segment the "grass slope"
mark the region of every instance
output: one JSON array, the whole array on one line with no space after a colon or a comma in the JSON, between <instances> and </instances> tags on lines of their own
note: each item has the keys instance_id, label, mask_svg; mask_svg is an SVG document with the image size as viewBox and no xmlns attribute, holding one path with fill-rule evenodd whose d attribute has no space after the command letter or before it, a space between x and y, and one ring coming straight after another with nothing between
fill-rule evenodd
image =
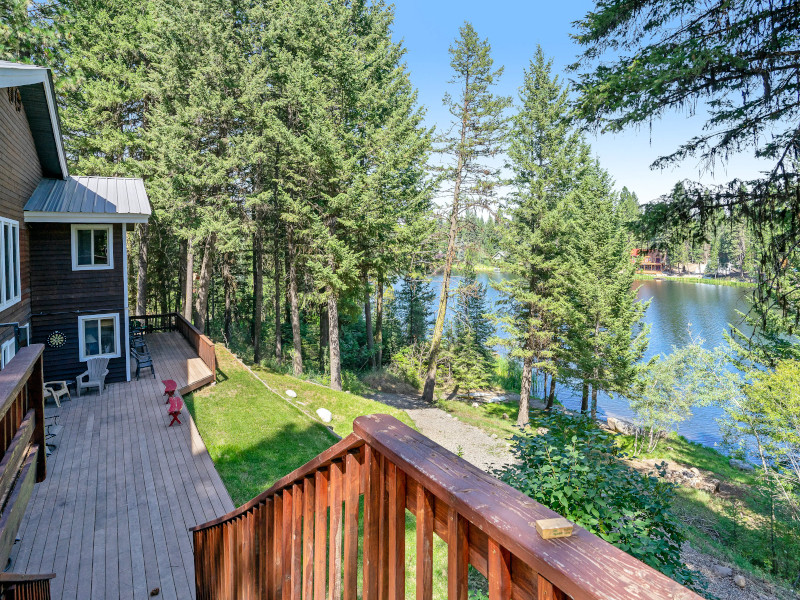
<instances>
[{"instance_id":1,"label":"grass slope","mask_svg":"<svg viewBox=\"0 0 800 600\"><path fill-rule=\"evenodd\" d=\"M245 368L221 345L216 346L218 363L217 384L187 395L185 401L219 473L237 507L262 492L278 479L305 463L336 442L336 438L325 426L310 419L300 411L272 393Z\"/></svg>"},{"instance_id":2,"label":"grass slope","mask_svg":"<svg viewBox=\"0 0 800 600\"><path fill-rule=\"evenodd\" d=\"M381 413L390 415L412 427L414 423L406 412L358 395L346 392L337 392L318 384L296 378L292 376L280 373L261 365L251 365L252 370L266 383L277 392L282 393L290 389L297 393L297 398L292 400L302 406L304 410L311 414L315 414L318 408L325 408L331 411L333 416L330 424L336 433L343 437L351 433L354 419L363 415Z\"/></svg>"}]
</instances>

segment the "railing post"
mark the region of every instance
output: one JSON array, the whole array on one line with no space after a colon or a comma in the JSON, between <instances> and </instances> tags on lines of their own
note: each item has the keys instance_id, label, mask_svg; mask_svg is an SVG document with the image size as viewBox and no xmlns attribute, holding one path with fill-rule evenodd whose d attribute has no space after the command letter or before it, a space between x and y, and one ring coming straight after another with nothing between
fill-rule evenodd
<instances>
[{"instance_id":1,"label":"railing post","mask_svg":"<svg viewBox=\"0 0 800 600\"><path fill-rule=\"evenodd\" d=\"M388 492L389 496L388 515L388 526L389 530L388 537L389 552L388 563L388 577L389 583L388 600L405 600L405 534L406 500L406 474L393 463L389 463L388 476Z\"/></svg>"},{"instance_id":2,"label":"railing post","mask_svg":"<svg viewBox=\"0 0 800 600\"><path fill-rule=\"evenodd\" d=\"M372 448L366 445L364 456L364 531L363 554L363 600L378 600L379 557L380 507L380 456L375 453Z\"/></svg>"},{"instance_id":3,"label":"railing post","mask_svg":"<svg viewBox=\"0 0 800 600\"><path fill-rule=\"evenodd\" d=\"M33 437L32 442L39 445L37 461L36 483L44 481L46 477L46 451L44 421L44 395L43 372L43 359L40 354L36 361L27 385L29 402L32 406L35 412L35 420Z\"/></svg>"},{"instance_id":4,"label":"railing post","mask_svg":"<svg viewBox=\"0 0 800 600\"><path fill-rule=\"evenodd\" d=\"M417 484L416 507L416 541L417 545L416 596L417 600L432 600L433 582L433 540L434 518L434 497L418 480Z\"/></svg>"},{"instance_id":5,"label":"railing post","mask_svg":"<svg viewBox=\"0 0 800 600\"><path fill-rule=\"evenodd\" d=\"M447 573L448 581L448 600L468 600L468 577L469 555L468 530L468 522L458 514L457 510L451 507L448 513L448 569Z\"/></svg>"}]
</instances>

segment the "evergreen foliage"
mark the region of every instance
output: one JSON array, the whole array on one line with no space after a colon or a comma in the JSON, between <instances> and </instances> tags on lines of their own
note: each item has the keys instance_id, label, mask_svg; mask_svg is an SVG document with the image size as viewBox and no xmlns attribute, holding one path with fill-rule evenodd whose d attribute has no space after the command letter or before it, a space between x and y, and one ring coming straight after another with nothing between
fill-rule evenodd
<instances>
[{"instance_id":1,"label":"evergreen foliage","mask_svg":"<svg viewBox=\"0 0 800 600\"><path fill-rule=\"evenodd\" d=\"M761 248L754 305L761 316L760 326L767 326L769 311L778 311L785 330L791 333L800 321L797 290L799 274L791 260L800 238L800 180L797 158L800 153L800 5L796 0L751 2L716 0L705 4L678 0L648 0L636 4L623 0L602 1L578 23L575 38L585 49L579 63L579 110L582 117L601 131L614 131L649 122L669 111L684 110L691 114L700 106L708 114L704 128L671 153L656 160L653 167L662 167L696 156L704 169L724 166L731 155L747 150L772 164L759 178L744 182L736 179L716 188L686 182L682 194L673 194L647 206L644 217L650 238L681 224L698 222L701 239L724 210L726 218L747 223Z\"/></svg>"},{"instance_id":2,"label":"evergreen foliage","mask_svg":"<svg viewBox=\"0 0 800 600\"><path fill-rule=\"evenodd\" d=\"M456 253L456 243L461 224L462 214L478 207L491 208L494 198L494 191L499 179L499 170L490 159L496 156L503 148L506 133L504 113L510 103L510 98L495 95L492 90L504 72L502 67L495 69L488 40L481 40L471 24L466 22L460 29L459 36L449 50L453 75L449 83L457 88L457 97L446 94L443 101L452 118L451 129L440 137L438 150L448 158L449 162L440 175L442 180L451 184L452 199L448 208L448 241L444 261L443 280L431 342L427 373L422 398L430 403L433 399L440 346L443 336L452 268Z\"/></svg>"},{"instance_id":3,"label":"evergreen foliage","mask_svg":"<svg viewBox=\"0 0 800 600\"><path fill-rule=\"evenodd\" d=\"M509 151L515 191L507 206L508 219L501 244L504 254L503 268L513 275L496 286L504 297L500 326L507 332L511 358L521 359L523 364L520 407L517 425L524 426L528 423L528 406L535 369L556 376L559 338L566 314L564 290L567 246L571 243L568 219L575 189L582 176L580 136L572 124L567 91L556 76L551 75L552 65L539 47L526 72L510 136Z\"/></svg>"}]
</instances>

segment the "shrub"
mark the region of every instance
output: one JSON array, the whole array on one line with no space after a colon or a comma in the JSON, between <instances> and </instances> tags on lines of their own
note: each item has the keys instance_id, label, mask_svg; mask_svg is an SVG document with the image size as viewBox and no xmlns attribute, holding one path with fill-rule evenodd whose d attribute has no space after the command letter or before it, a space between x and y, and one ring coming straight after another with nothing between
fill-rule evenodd
<instances>
[{"instance_id":1,"label":"shrub","mask_svg":"<svg viewBox=\"0 0 800 600\"><path fill-rule=\"evenodd\" d=\"M683 537L671 508L675 487L661 477L643 476L620 461L612 435L596 427L590 419L583 417L572 417L558 413L539 419L539 429L513 436L512 451L519 462L497 473L502 480L534 499L677 581L684 584L693 584L695 574L683 566L680 557L680 548Z\"/></svg>"}]
</instances>

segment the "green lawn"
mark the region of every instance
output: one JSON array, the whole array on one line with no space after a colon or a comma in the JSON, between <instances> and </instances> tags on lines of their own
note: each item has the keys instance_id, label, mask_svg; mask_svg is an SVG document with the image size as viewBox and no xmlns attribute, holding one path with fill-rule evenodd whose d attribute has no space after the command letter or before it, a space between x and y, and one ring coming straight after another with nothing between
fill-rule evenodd
<instances>
[{"instance_id":1,"label":"green lawn","mask_svg":"<svg viewBox=\"0 0 800 600\"><path fill-rule=\"evenodd\" d=\"M265 490L276 480L300 466L337 441L329 430L269 390L222 345L216 348L218 361L217 384L186 396L185 400L218 471L235 504L241 505ZM295 390L299 396L292 401L300 403L304 410L312 413L322 405L334 413L333 427L342 437L352 432L352 422L358 415L382 412L391 414L409 425L414 424L405 412L356 395L338 392L263 368L257 368L258 376L276 391ZM406 513L406 599L415 599L416 565L416 521L412 514ZM447 598L447 548L442 540L434 535L434 599ZM363 519L358 526L363 532Z\"/></svg>"},{"instance_id":2,"label":"green lawn","mask_svg":"<svg viewBox=\"0 0 800 600\"><path fill-rule=\"evenodd\" d=\"M304 410L313 415L318 408L325 408L331 411L333 417L331 423L335 432L343 437L351 433L353 420L361 415L381 413L391 415L410 426L414 428L414 423L405 411L396 409L382 403L347 392L336 392L324 386L274 371L265 366L251 365L252 370L271 387L278 392L283 394L290 389L297 393L297 398L291 400L300 405Z\"/></svg>"},{"instance_id":3,"label":"green lawn","mask_svg":"<svg viewBox=\"0 0 800 600\"><path fill-rule=\"evenodd\" d=\"M337 441L335 436L323 425L314 421L271 392L232 356L224 346L217 345L216 351L218 360L217 383L187 396L185 401L219 473L235 504L241 505L269 487L275 481L308 461Z\"/></svg>"}]
</instances>

